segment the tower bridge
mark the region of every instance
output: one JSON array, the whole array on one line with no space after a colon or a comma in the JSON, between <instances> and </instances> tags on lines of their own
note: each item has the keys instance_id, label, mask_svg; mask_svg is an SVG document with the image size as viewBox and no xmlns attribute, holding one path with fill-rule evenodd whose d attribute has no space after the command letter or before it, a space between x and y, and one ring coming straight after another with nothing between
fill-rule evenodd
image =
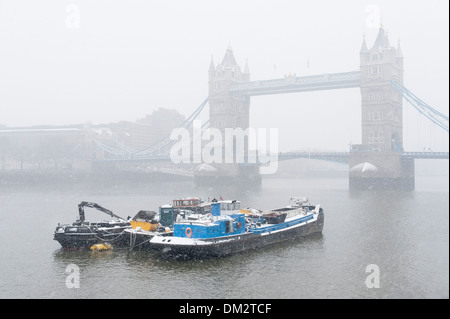
<instances>
[{"instance_id":1,"label":"tower bridge","mask_svg":"<svg viewBox=\"0 0 450 319\"><path fill-rule=\"evenodd\" d=\"M388 36L384 29L380 28L375 41L370 50L364 38L360 51L360 69L355 71L307 76L288 75L283 78L258 81L250 81L250 73L247 64L242 71L234 57L232 49L228 48L221 63L215 66L212 60L209 69L209 117L210 127L215 127L223 132L226 128L241 128L245 131L249 126L249 109L251 96L352 88L360 88L361 96L361 118L362 140L360 145L353 145L349 153L340 153L328 154L299 152L279 154L279 159L311 158L349 163L350 188L384 188L388 186L407 189L414 189L414 160L420 158L448 158L448 153L405 153L403 145L403 97L430 120L448 131L448 117L434 110L416 97L403 86L403 54L399 43L397 47L391 46ZM229 169L222 170L236 176L240 175L239 168L228 165ZM247 167L245 174L258 176L256 165L253 172Z\"/></svg>"},{"instance_id":2,"label":"tower bridge","mask_svg":"<svg viewBox=\"0 0 450 319\"><path fill-rule=\"evenodd\" d=\"M384 188L389 187L411 189L415 187L414 159L449 159L449 152L405 152L403 133L403 98L430 121L448 132L448 116L442 114L425 103L404 87L403 80L403 55L400 45L392 46L384 29L380 28L374 44L369 49L364 38L360 50L360 68L349 72L322 74L307 76L288 75L283 78L251 81L248 65L242 70L237 63L232 49L228 47L221 62L216 66L211 58L208 72L209 76L209 93L207 98L181 126L188 128L208 103L209 107L209 120L204 127L214 128L225 136L226 129L240 129L245 132L249 127L249 117L250 101L252 96L353 88L359 88L361 93L361 144L352 145L349 152L290 152L277 154L277 161L299 158L305 158L337 162L349 165L350 188ZM128 152L124 146L116 150L97 142L97 148L101 148L108 154L103 160L112 161L169 161L169 152L174 142L168 137L157 144L136 152ZM195 178L199 181L230 178L234 180L242 178L260 180L260 163L226 163L222 162L210 165L211 169L194 171ZM248 140L245 140L245 151L249 152ZM223 139L221 145L226 145Z\"/></svg>"},{"instance_id":3,"label":"tower bridge","mask_svg":"<svg viewBox=\"0 0 450 319\"><path fill-rule=\"evenodd\" d=\"M280 161L301 158L305 158L343 163L349 165L350 188L383 188L390 187L408 189L415 189L414 164L415 159L449 159L449 152L405 152L403 134L403 98L433 124L448 132L448 116L442 114L425 103L403 86L403 55L400 45L392 46L384 29L380 28L375 41L370 50L364 38L360 51L360 69L347 72L304 76L288 75L283 78L251 81L248 65L242 70L237 63L232 50L229 46L220 64L215 65L212 58L209 67L209 93L207 98L181 126L188 128L208 103L209 107L209 120L203 127L216 128L224 137L226 129L240 129L245 132L249 127L249 116L250 100L252 96L353 88L360 88L361 96L361 144L352 145L349 152L291 152L279 153L276 158ZM136 152L128 152L125 147L115 150L110 147L97 142L97 148L102 148L108 156L104 157L103 161L169 161L169 152L174 143L168 137L157 144ZM195 178L199 181L230 178L234 180L242 178L260 180L260 163L249 163L245 161L241 163L212 163L212 169L194 171ZM249 151L248 140L245 140L245 151ZM248 159L248 154L244 154L244 158ZM226 145L223 139L221 145Z\"/></svg>"},{"instance_id":4,"label":"tower bridge","mask_svg":"<svg viewBox=\"0 0 450 319\"><path fill-rule=\"evenodd\" d=\"M276 160L280 161L301 158L338 162L349 166L349 188L380 188L393 187L413 190L415 186L414 163L415 159L449 159L449 152L406 152L404 148L403 127L403 100L405 100L434 125L448 132L448 116L439 112L421 100L404 86L403 54L400 45L392 46L384 29L380 28L374 44L369 48L364 38L359 54L360 58L360 68L349 72L333 73L305 76L288 75L282 78L265 80L251 80L248 65L242 70L236 62L233 51L229 46L220 64L214 65L212 58L209 68L209 95L190 116L179 126L191 131L194 121L209 103L209 119L200 129L213 128L224 136L226 129L240 129L245 132L249 127L249 112L251 96L256 96L314 91L359 88L361 93L361 144L351 145L350 152L307 152L301 151L277 153ZM93 143L75 148L84 150L85 155L91 150L94 155L84 157L96 163L104 163L109 167L115 163L120 167L124 165L150 165L154 171L160 168L163 172L196 177L198 181L222 179L252 179L258 182L261 178L260 170L262 162L211 163L206 170L194 169L192 157L187 172L180 166L176 167L171 163L170 152L175 142L169 135L158 142L143 149L136 150L115 140L108 144L103 140L88 138ZM23 133L4 130L0 132L0 142L13 135ZM249 142L247 138L244 142L244 159L249 159ZM220 145L226 145L223 139Z\"/></svg>"}]
</instances>

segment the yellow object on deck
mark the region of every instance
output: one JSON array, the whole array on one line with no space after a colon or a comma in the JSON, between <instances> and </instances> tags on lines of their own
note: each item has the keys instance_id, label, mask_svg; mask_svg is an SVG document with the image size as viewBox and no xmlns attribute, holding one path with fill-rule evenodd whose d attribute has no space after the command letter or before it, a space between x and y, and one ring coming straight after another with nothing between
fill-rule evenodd
<instances>
[{"instance_id":1,"label":"yellow object on deck","mask_svg":"<svg viewBox=\"0 0 450 319\"><path fill-rule=\"evenodd\" d=\"M153 224L149 222L132 220L130 223L133 229L135 229L138 227L139 227L143 230L148 231L155 231L158 225L159 225L158 223L154 224Z\"/></svg>"},{"instance_id":2,"label":"yellow object on deck","mask_svg":"<svg viewBox=\"0 0 450 319\"><path fill-rule=\"evenodd\" d=\"M90 247L91 250L94 251L104 251L111 250L113 249L112 245L105 243L101 244L95 244Z\"/></svg>"}]
</instances>

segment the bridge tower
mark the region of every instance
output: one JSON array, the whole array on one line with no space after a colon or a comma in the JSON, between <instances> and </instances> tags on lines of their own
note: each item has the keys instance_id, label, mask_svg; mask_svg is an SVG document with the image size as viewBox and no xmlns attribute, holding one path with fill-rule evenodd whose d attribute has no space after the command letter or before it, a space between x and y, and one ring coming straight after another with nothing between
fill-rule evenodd
<instances>
[{"instance_id":1,"label":"bridge tower","mask_svg":"<svg viewBox=\"0 0 450 319\"><path fill-rule=\"evenodd\" d=\"M249 128L249 118L250 96L248 95L232 92L231 88L233 84L246 82L250 82L250 75L247 62L243 71L238 64L234 56L232 48L229 45L220 64L215 66L212 57L210 62L209 71L209 127L219 129L222 134L222 159L221 163L212 163L213 168L202 172L196 172L196 180L219 179L226 180L227 178L236 179L248 179L260 182L259 166L255 165L240 164L235 161L232 163L225 163L224 156L225 158L225 131L227 128L232 129L240 128L244 131ZM246 154L248 150L247 139L244 143L244 150ZM237 147L235 142L232 149Z\"/></svg>"},{"instance_id":2,"label":"bridge tower","mask_svg":"<svg viewBox=\"0 0 450 319\"><path fill-rule=\"evenodd\" d=\"M392 80L403 87L403 56L399 43L397 48L391 45L386 31L381 26L372 49L368 49L364 38L360 52L361 98L362 133L362 144L352 146L350 157L350 188L383 188L390 187L408 189L414 189L414 164L413 160L402 159L403 145L403 122L402 95L392 87Z\"/></svg>"},{"instance_id":3,"label":"bridge tower","mask_svg":"<svg viewBox=\"0 0 450 319\"><path fill-rule=\"evenodd\" d=\"M232 94L230 89L233 83L240 82L250 82L249 66L247 64L243 72L236 61L230 45L226 51L221 63L215 67L212 58L209 69L209 97L210 119L210 126L220 129L223 134L226 128L241 128L244 130L249 127L249 117L250 97L247 95L242 95Z\"/></svg>"}]
</instances>

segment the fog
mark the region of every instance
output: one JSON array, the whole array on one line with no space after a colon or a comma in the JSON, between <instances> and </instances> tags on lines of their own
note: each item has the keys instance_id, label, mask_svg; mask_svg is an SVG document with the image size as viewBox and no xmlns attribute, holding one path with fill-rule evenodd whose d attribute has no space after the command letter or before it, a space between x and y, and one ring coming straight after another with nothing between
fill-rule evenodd
<instances>
[{"instance_id":1,"label":"fog","mask_svg":"<svg viewBox=\"0 0 450 319\"><path fill-rule=\"evenodd\" d=\"M228 46L232 47L237 63L243 68L248 61L251 81L280 78L288 74L305 75L354 71L359 69L359 52L364 35L369 48L374 43L380 22L388 32L391 44L396 46L400 39L404 58L404 85L430 105L444 114L448 114L449 3L443 0L425 1L255 1L196 1L122 1L0 0L0 124L10 127L40 125L69 125L81 123L109 123L123 120L135 121L161 107L176 110L188 117L208 95L208 67L212 58L215 65L220 63ZM280 140L279 150L312 149L348 150L349 143L361 143L361 95L359 89L338 90L251 97L250 122L251 127L278 127ZM406 150L420 150L430 143L440 142L433 148L448 149L448 135L421 123L416 111L404 101L405 116L409 116L404 129ZM205 109L201 117L206 120L209 112ZM418 134L418 128L427 134Z\"/></svg>"},{"instance_id":2,"label":"fog","mask_svg":"<svg viewBox=\"0 0 450 319\"><path fill-rule=\"evenodd\" d=\"M0 264L0 298L154 298L165 312L183 313L177 305L162 306L160 299L178 299L187 305L187 298L228 299L226 305L245 309L241 299L267 298L276 312L276 298L321 298L448 298L449 294L449 200L449 133L425 118L404 99L400 108L401 94L392 90L390 80L404 79L404 86L439 112L449 115L449 0L221 0L0 0ZM133 232L123 232L123 223L95 224L110 215L87 206L85 222L80 217L77 205L83 201L94 202L124 218L136 216ZM206 201L232 200L223 212L193 208L197 214L187 215L184 204L171 210L164 206L192 196ZM282 92L327 83L327 87L348 82L332 73L351 73L349 88L290 93ZM157 212L158 223L141 222L140 210ZM211 260L202 252L214 252L240 253ZM303 202L288 199L308 197L312 205L292 206ZM198 121L188 121L199 107L204 107ZM113 243L106 251L97 251L96 243ZM311 82L302 82L294 77L315 76ZM256 95L268 88L280 94ZM181 249L173 261L165 255ZM181 260L192 253L201 260ZM181 142L168 137L180 131ZM201 131L208 120L211 130ZM235 127L238 134L225 135ZM144 231L157 226L156 232Z\"/></svg>"}]
</instances>

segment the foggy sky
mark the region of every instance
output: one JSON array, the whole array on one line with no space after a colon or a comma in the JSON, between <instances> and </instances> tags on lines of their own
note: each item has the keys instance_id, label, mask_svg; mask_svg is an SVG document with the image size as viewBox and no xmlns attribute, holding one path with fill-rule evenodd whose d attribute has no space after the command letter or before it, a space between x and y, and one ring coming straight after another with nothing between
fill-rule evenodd
<instances>
[{"instance_id":1,"label":"foggy sky","mask_svg":"<svg viewBox=\"0 0 450 319\"><path fill-rule=\"evenodd\" d=\"M416 1L349 1L270 1L252 0L202 1L72 0L0 0L0 124L11 126L56 125L115 122L120 120L135 121L161 107L175 109L188 117L208 95L208 69L212 55L215 65L220 63L229 44L232 48L237 62L242 68L248 63L252 80L280 78L287 74L305 75L359 70L359 53L364 33L369 47L373 44L379 28L373 24L374 7L380 9L380 17L393 46L400 40L404 58L404 85L426 102L443 113L448 114L449 58L449 4L447 0ZM250 122L251 127L279 128L280 151L309 148L348 150L348 143L361 143L361 99L359 89L340 90L251 97ZM429 140L436 144L436 148L448 143L448 135L419 122L416 112L404 101L405 115L408 119L404 129L406 150L420 150ZM74 7L80 19L73 21ZM202 117L205 121L208 114L206 109Z\"/></svg>"}]
</instances>

